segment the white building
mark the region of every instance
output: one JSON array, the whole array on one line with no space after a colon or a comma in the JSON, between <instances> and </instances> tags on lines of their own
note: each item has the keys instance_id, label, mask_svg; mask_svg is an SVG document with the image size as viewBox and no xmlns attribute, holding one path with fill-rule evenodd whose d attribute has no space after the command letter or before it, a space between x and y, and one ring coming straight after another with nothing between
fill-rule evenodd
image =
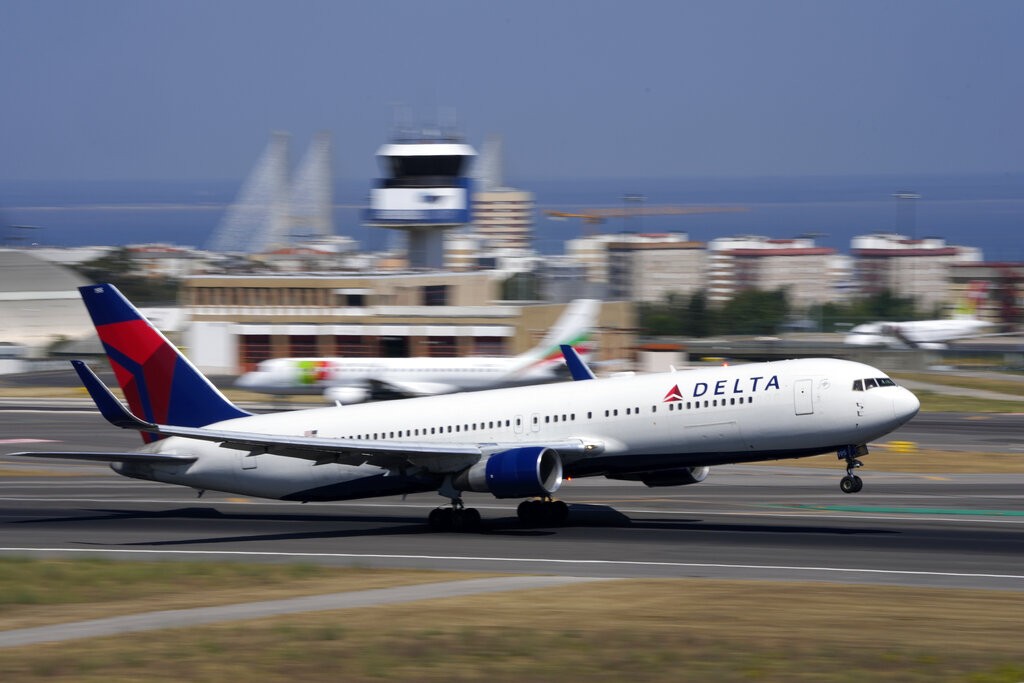
<instances>
[{"instance_id":1,"label":"white building","mask_svg":"<svg viewBox=\"0 0 1024 683\"><path fill-rule=\"evenodd\" d=\"M851 240L851 252L859 294L872 294L887 289L897 296L914 298L919 309L925 310L950 304L957 297L952 287L951 267L955 264L982 262L982 250L973 247L947 245L944 239L936 238L912 239L898 234L880 233L856 237Z\"/></svg>"},{"instance_id":2,"label":"white building","mask_svg":"<svg viewBox=\"0 0 1024 683\"><path fill-rule=\"evenodd\" d=\"M709 303L720 304L729 301L741 291L754 289L768 291L786 288L790 305L798 310L844 297L847 266L844 258L831 248L819 247L810 238L772 239L761 236L737 236L711 240L708 244L707 285Z\"/></svg>"},{"instance_id":3,"label":"white building","mask_svg":"<svg viewBox=\"0 0 1024 683\"><path fill-rule=\"evenodd\" d=\"M507 188L499 188L488 191L478 191L473 194L473 206L472 213L475 232L484 240L487 249L529 249L531 245L534 207L533 193Z\"/></svg>"},{"instance_id":4,"label":"white building","mask_svg":"<svg viewBox=\"0 0 1024 683\"><path fill-rule=\"evenodd\" d=\"M2 249L0 256L0 341L27 347L30 355L37 355L54 342L66 339L74 339L94 335L94 328L76 288L89 284L87 280L68 268L37 258L31 251Z\"/></svg>"}]
</instances>

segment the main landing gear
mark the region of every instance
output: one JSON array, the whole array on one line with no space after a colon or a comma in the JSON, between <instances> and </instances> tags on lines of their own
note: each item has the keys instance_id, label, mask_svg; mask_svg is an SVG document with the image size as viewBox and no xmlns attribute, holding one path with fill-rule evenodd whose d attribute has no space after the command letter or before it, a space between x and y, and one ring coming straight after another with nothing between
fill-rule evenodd
<instances>
[{"instance_id":1,"label":"main landing gear","mask_svg":"<svg viewBox=\"0 0 1024 683\"><path fill-rule=\"evenodd\" d=\"M855 446L847 446L840 449L837 454L838 458L846 461L846 475L840 480L840 489L845 493L849 494L861 491L863 487L863 483L862 479L854 474L855 469L863 466L863 463L854 456L859 456L866 455L868 451L866 445L859 445Z\"/></svg>"},{"instance_id":2,"label":"main landing gear","mask_svg":"<svg viewBox=\"0 0 1024 683\"><path fill-rule=\"evenodd\" d=\"M529 526L553 526L562 524L567 520L569 512L568 506L565 502L547 497L541 499L525 500L517 507L517 514L522 524Z\"/></svg>"},{"instance_id":3,"label":"main landing gear","mask_svg":"<svg viewBox=\"0 0 1024 683\"><path fill-rule=\"evenodd\" d=\"M449 498L451 502L451 507L438 507L431 511L428 517L428 523L434 530L474 531L479 529L481 525L481 514L474 508L466 508L461 497L461 491L454 486L451 475L448 475L438 491L439 495Z\"/></svg>"},{"instance_id":4,"label":"main landing gear","mask_svg":"<svg viewBox=\"0 0 1024 683\"><path fill-rule=\"evenodd\" d=\"M452 507L439 507L431 511L428 517L428 522L431 527L437 530L472 531L478 530L481 525L481 514L474 508L466 508L460 498L452 499Z\"/></svg>"}]
</instances>

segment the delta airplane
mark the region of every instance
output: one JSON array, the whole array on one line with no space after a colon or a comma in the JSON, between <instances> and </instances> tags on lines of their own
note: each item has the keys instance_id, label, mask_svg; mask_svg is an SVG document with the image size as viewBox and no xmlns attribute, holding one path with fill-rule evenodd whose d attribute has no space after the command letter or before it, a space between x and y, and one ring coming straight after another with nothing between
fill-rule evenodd
<instances>
[{"instance_id":1,"label":"delta airplane","mask_svg":"<svg viewBox=\"0 0 1024 683\"><path fill-rule=\"evenodd\" d=\"M116 426L141 432L145 445L133 452L24 452L10 455L105 461L124 476L248 496L297 501L329 501L434 491L452 502L429 513L432 527L470 529L480 524L479 512L462 504L463 491L485 492L502 499L523 498L517 513L525 524L560 523L568 514L568 505L553 498L566 477L603 476L611 479L639 481L651 487L687 485L703 482L714 465L793 458L834 453L847 464L840 488L848 494L861 490L862 480L853 474L868 443L898 428L919 412L918 398L872 366L838 359L803 359L691 370L686 372L596 378L569 348L568 363L577 381L346 406L333 406L252 416L231 403L110 284L79 288L128 404L125 408L82 361L71 361L103 417Z\"/></svg>"},{"instance_id":2,"label":"delta airplane","mask_svg":"<svg viewBox=\"0 0 1024 683\"><path fill-rule=\"evenodd\" d=\"M559 345L568 344L585 351L600 309L600 301L580 299L572 302L541 342L528 352L514 357L418 358L279 358L260 362L255 371L242 375L236 382L237 387L262 393L279 394L321 393L331 402L350 404L381 398L404 398L548 382L558 379L558 371L564 367Z\"/></svg>"}]
</instances>

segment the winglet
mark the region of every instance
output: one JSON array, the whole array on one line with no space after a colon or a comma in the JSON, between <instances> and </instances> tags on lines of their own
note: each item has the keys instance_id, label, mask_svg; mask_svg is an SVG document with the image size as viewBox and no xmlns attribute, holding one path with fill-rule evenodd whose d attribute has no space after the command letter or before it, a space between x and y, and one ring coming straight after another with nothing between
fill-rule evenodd
<instances>
[{"instance_id":1,"label":"winglet","mask_svg":"<svg viewBox=\"0 0 1024 683\"><path fill-rule=\"evenodd\" d=\"M574 381L588 380L597 378L571 345L565 344L561 344L560 348L571 376Z\"/></svg>"},{"instance_id":2,"label":"winglet","mask_svg":"<svg viewBox=\"0 0 1024 683\"><path fill-rule=\"evenodd\" d=\"M120 428L138 429L142 431L156 431L156 425L139 419L126 409L123 405L84 362L80 360L72 360L71 362L80 379L103 417L112 424Z\"/></svg>"}]
</instances>

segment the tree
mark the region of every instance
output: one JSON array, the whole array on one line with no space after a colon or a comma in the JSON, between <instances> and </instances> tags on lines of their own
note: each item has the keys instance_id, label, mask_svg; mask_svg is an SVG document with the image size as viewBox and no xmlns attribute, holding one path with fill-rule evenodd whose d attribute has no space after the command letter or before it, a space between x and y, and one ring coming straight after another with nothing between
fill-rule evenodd
<instances>
[{"instance_id":1,"label":"tree","mask_svg":"<svg viewBox=\"0 0 1024 683\"><path fill-rule=\"evenodd\" d=\"M139 272L129 250L125 247L120 247L99 258L74 266L77 271L92 282L107 282L113 284L130 300L137 305L171 304L177 302L180 280L168 277L148 277Z\"/></svg>"}]
</instances>

